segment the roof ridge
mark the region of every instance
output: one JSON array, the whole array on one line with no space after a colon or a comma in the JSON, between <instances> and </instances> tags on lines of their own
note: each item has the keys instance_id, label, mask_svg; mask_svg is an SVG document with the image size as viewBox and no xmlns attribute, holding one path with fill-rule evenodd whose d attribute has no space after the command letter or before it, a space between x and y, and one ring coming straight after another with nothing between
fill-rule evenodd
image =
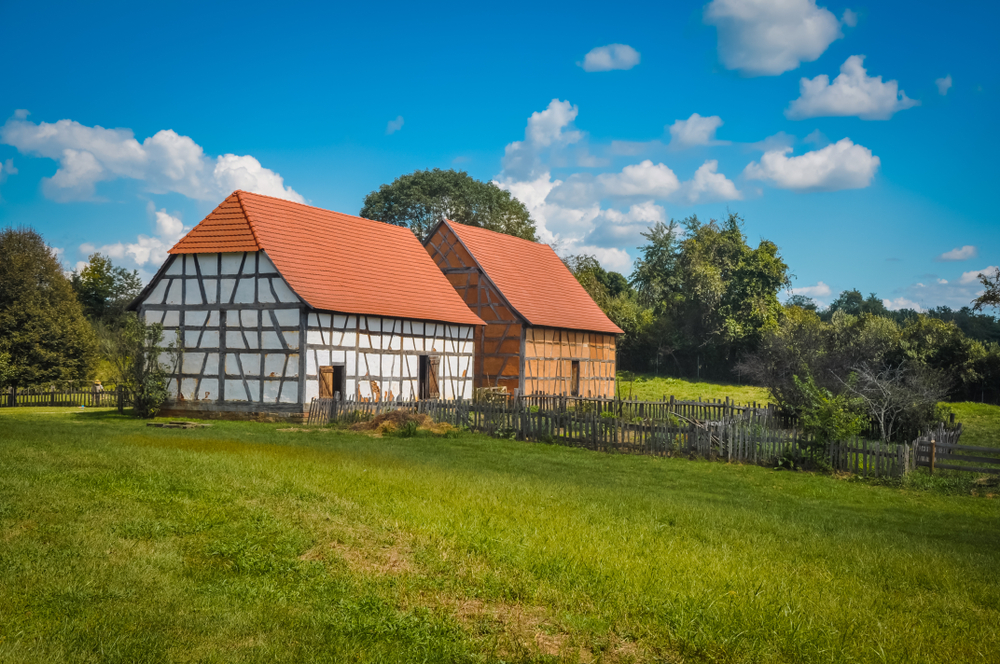
<instances>
[{"instance_id":1,"label":"roof ridge","mask_svg":"<svg viewBox=\"0 0 1000 664\"><path fill-rule=\"evenodd\" d=\"M236 190L234 193L237 199L238 203L252 235L257 246L258 250L263 250L263 245L262 245L254 227L254 225L243 203L242 194L250 193L242 190Z\"/></svg>"},{"instance_id":2,"label":"roof ridge","mask_svg":"<svg viewBox=\"0 0 1000 664\"><path fill-rule=\"evenodd\" d=\"M480 226L473 225L446 219L449 223L456 224L466 227L483 231L507 238L530 244L545 247L549 247L551 250L551 245L538 241L528 240L524 238L514 235L497 231Z\"/></svg>"},{"instance_id":3,"label":"roof ridge","mask_svg":"<svg viewBox=\"0 0 1000 664\"><path fill-rule=\"evenodd\" d=\"M306 208L313 209L324 213L333 214L369 222L376 223L395 228L411 230L408 226L402 226L388 222L345 213L287 199L275 196L242 190L235 190L233 194L243 194L256 197L267 198L282 203L292 204ZM242 209L242 198L240 198Z\"/></svg>"}]
</instances>

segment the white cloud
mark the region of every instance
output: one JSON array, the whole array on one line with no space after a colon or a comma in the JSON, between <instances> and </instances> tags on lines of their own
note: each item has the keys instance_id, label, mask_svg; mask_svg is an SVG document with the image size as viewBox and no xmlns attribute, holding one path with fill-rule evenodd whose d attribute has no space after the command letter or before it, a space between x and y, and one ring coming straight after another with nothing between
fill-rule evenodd
<instances>
[{"instance_id":1,"label":"white cloud","mask_svg":"<svg viewBox=\"0 0 1000 664\"><path fill-rule=\"evenodd\" d=\"M716 130L724 123L719 116L713 116L703 117L694 112L687 120L677 120L667 128L671 136L670 146L679 149L695 146L723 144L727 142L717 141L715 137Z\"/></svg>"},{"instance_id":2,"label":"white cloud","mask_svg":"<svg viewBox=\"0 0 1000 664\"><path fill-rule=\"evenodd\" d=\"M894 299L883 299L883 305L888 309L894 311L904 309L908 309L920 312L926 311L917 302L903 297L899 297Z\"/></svg>"},{"instance_id":3,"label":"white cloud","mask_svg":"<svg viewBox=\"0 0 1000 664\"><path fill-rule=\"evenodd\" d=\"M764 153L759 162L752 162L744 169L744 174L748 179L765 180L779 188L803 191L832 191L866 187L870 185L880 164L880 159L864 146L854 144L850 139L846 138L819 150L808 152L800 156L788 157L791 147Z\"/></svg>"},{"instance_id":4,"label":"white cloud","mask_svg":"<svg viewBox=\"0 0 1000 664\"><path fill-rule=\"evenodd\" d=\"M840 73L831 84L825 73L812 79L804 78L800 79L800 97L792 101L785 114L789 119L798 120L815 117L838 116L855 116L867 120L886 120L899 111L919 105L919 101L910 99L898 87L898 82L894 80L883 83L881 76L869 77L863 65L864 56L854 55L848 58L840 68Z\"/></svg>"},{"instance_id":5,"label":"white cloud","mask_svg":"<svg viewBox=\"0 0 1000 664\"><path fill-rule=\"evenodd\" d=\"M962 273L958 283L965 284L973 284L978 283L981 275L992 276L996 271L1000 270L997 266L988 266L980 270L975 270Z\"/></svg>"},{"instance_id":6,"label":"white cloud","mask_svg":"<svg viewBox=\"0 0 1000 664\"><path fill-rule=\"evenodd\" d=\"M501 177L520 181L537 179L549 170L541 164L541 154L544 149L578 142L582 137L582 132L565 130L577 118L578 108L567 101L553 99L544 111L534 112L528 119L524 140L512 142L506 146L502 161L503 173Z\"/></svg>"},{"instance_id":7,"label":"white cloud","mask_svg":"<svg viewBox=\"0 0 1000 664\"><path fill-rule=\"evenodd\" d=\"M937 257L937 261L962 261L978 257L978 248L972 245L966 245L961 247L957 247L949 251L943 253Z\"/></svg>"},{"instance_id":8,"label":"white cloud","mask_svg":"<svg viewBox=\"0 0 1000 664\"><path fill-rule=\"evenodd\" d=\"M845 9L842 15L842 19L841 20L843 24L849 27L856 27L858 19L858 14L850 9Z\"/></svg>"},{"instance_id":9,"label":"white cloud","mask_svg":"<svg viewBox=\"0 0 1000 664\"><path fill-rule=\"evenodd\" d=\"M748 76L775 75L797 68L801 62L815 61L834 40L843 37L838 19L828 9L817 7L815 0L713 0L704 8L704 23L717 27L719 59L727 69L735 69Z\"/></svg>"},{"instance_id":10,"label":"white cloud","mask_svg":"<svg viewBox=\"0 0 1000 664\"><path fill-rule=\"evenodd\" d=\"M43 179L43 192L56 201L93 200L97 182L126 178L143 181L148 191L155 193L175 192L196 200L218 200L238 188L300 202L305 198L283 183L281 175L263 167L254 157L225 154L212 159L190 137L182 136L171 130L162 130L138 143L130 129L106 129L99 126L89 127L68 119L52 123L33 123L26 120L26 113L17 113L0 128L0 142L14 146L21 152L58 161L60 166L52 178Z\"/></svg>"},{"instance_id":11,"label":"white cloud","mask_svg":"<svg viewBox=\"0 0 1000 664\"><path fill-rule=\"evenodd\" d=\"M594 227L583 240L588 246L602 246L626 244L637 245L642 242L641 233L646 231L657 222L666 222L667 218L665 208L650 201L633 205L626 211L611 209L602 210L593 220Z\"/></svg>"},{"instance_id":12,"label":"white cloud","mask_svg":"<svg viewBox=\"0 0 1000 664\"><path fill-rule=\"evenodd\" d=\"M12 159L8 159L4 162L0 163L0 184L3 184L7 179L9 175L13 175L18 173L18 169L14 165Z\"/></svg>"},{"instance_id":13,"label":"white cloud","mask_svg":"<svg viewBox=\"0 0 1000 664\"><path fill-rule=\"evenodd\" d=\"M612 44L595 48L586 54L583 62L576 63L587 72L598 72L614 70L628 70L640 63L640 53L630 46L623 44Z\"/></svg>"},{"instance_id":14,"label":"white cloud","mask_svg":"<svg viewBox=\"0 0 1000 664\"><path fill-rule=\"evenodd\" d=\"M690 204L713 201L739 200L743 198L742 193L738 191L734 183L722 174L717 172L718 166L718 160L708 160L696 171L692 180L683 183L681 189L681 195Z\"/></svg>"},{"instance_id":15,"label":"white cloud","mask_svg":"<svg viewBox=\"0 0 1000 664\"><path fill-rule=\"evenodd\" d=\"M189 231L191 227L186 227L178 217L171 215L164 209L157 210L151 201L147 206L147 211L153 219L155 235L138 235L134 242L119 242L98 247L91 243L85 243L79 246L80 254L86 256L99 252L115 260L124 261L127 266L141 268L147 265L155 269L166 260L169 249ZM82 261L76 265L79 272L81 263L87 265Z\"/></svg>"},{"instance_id":16,"label":"white cloud","mask_svg":"<svg viewBox=\"0 0 1000 664\"><path fill-rule=\"evenodd\" d=\"M404 121L403 116L399 115L396 119L388 122L386 127L385 134L390 135L398 131L403 127Z\"/></svg>"},{"instance_id":17,"label":"white cloud","mask_svg":"<svg viewBox=\"0 0 1000 664\"><path fill-rule=\"evenodd\" d=\"M680 183L675 173L663 163L655 164L650 160L645 160L638 164L626 166L620 173L608 173L597 176L596 180L601 186L602 192L607 196L627 198L634 197L665 199L680 189Z\"/></svg>"},{"instance_id":18,"label":"white cloud","mask_svg":"<svg viewBox=\"0 0 1000 664\"><path fill-rule=\"evenodd\" d=\"M952 78L950 74L945 77L936 79L935 83L941 96L945 96L948 92L952 85Z\"/></svg>"},{"instance_id":19,"label":"white cloud","mask_svg":"<svg viewBox=\"0 0 1000 664\"><path fill-rule=\"evenodd\" d=\"M831 288L822 281L818 281L816 285L812 286L806 286L787 289L791 295L801 295L813 298L828 297L832 292Z\"/></svg>"}]
</instances>

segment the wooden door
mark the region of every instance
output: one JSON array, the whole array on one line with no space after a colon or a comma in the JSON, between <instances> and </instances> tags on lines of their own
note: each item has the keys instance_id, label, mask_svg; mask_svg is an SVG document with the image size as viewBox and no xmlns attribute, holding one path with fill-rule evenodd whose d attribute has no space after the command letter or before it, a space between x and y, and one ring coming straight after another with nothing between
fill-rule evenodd
<instances>
[{"instance_id":1,"label":"wooden door","mask_svg":"<svg viewBox=\"0 0 1000 664\"><path fill-rule=\"evenodd\" d=\"M319 398L332 398L334 394L334 367L330 366L321 366L319 369Z\"/></svg>"}]
</instances>

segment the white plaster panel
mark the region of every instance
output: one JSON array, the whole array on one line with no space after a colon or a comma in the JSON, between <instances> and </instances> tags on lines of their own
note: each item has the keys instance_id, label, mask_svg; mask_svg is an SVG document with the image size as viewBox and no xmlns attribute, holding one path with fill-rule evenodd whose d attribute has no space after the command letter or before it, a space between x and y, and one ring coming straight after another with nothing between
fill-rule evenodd
<instances>
[{"instance_id":1,"label":"white plaster panel","mask_svg":"<svg viewBox=\"0 0 1000 664\"><path fill-rule=\"evenodd\" d=\"M330 364L345 364L345 357L346 353L342 350L335 350L331 352L330 359Z\"/></svg>"},{"instance_id":2,"label":"white plaster panel","mask_svg":"<svg viewBox=\"0 0 1000 664\"><path fill-rule=\"evenodd\" d=\"M278 301L285 303L295 303L299 302L299 298L294 293L287 284L283 278L275 278L271 280L273 288L278 297Z\"/></svg>"},{"instance_id":3,"label":"white plaster panel","mask_svg":"<svg viewBox=\"0 0 1000 664\"><path fill-rule=\"evenodd\" d=\"M346 348L354 348L357 344L357 336L358 336L356 332L345 332L339 345Z\"/></svg>"},{"instance_id":4,"label":"white plaster panel","mask_svg":"<svg viewBox=\"0 0 1000 664\"><path fill-rule=\"evenodd\" d=\"M181 382L181 394L187 399L197 399L197 378L183 378Z\"/></svg>"},{"instance_id":5,"label":"white plaster panel","mask_svg":"<svg viewBox=\"0 0 1000 664\"><path fill-rule=\"evenodd\" d=\"M327 350L317 350L316 353L317 366L331 366L331 351Z\"/></svg>"},{"instance_id":6,"label":"white plaster panel","mask_svg":"<svg viewBox=\"0 0 1000 664\"><path fill-rule=\"evenodd\" d=\"M220 285L220 303L230 303L235 285L236 279L222 279Z\"/></svg>"},{"instance_id":7,"label":"white plaster panel","mask_svg":"<svg viewBox=\"0 0 1000 664\"><path fill-rule=\"evenodd\" d=\"M264 375L267 377L280 377L283 375L286 355L282 353L265 353L264 358Z\"/></svg>"},{"instance_id":8,"label":"white plaster panel","mask_svg":"<svg viewBox=\"0 0 1000 664\"><path fill-rule=\"evenodd\" d=\"M167 391L168 395L172 398L176 398L177 394L177 380L169 380L167 383Z\"/></svg>"},{"instance_id":9,"label":"white plaster panel","mask_svg":"<svg viewBox=\"0 0 1000 664\"><path fill-rule=\"evenodd\" d=\"M144 317L147 324L151 324L162 323L164 311L150 310L146 310L144 313Z\"/></svg>"},{"instance_id":10,"label":"white plaster panel","mask_svg":"<svg viewBox=\"0 0 1000 664\"><path fill-rule=\"evenodd\" d=\"M359 375L370 375L377 376L381 370L381 355L376 353L361 353L358 372Z\"/></svg>"},{"instance_id":11,"label":"white plaster panel","mask_svg":"<svg viewBox=\"0 0 1000 664\"><path fill-rule=\"evenodd\" d=\"M459 326L448 325L447 328L447 337L453 339L459 338Z\"/></svg>"},{"instance_id":12,"label":"white plaster panel","mask_svg":"<svg viewBox=\"0 0 1000 664\"><path fill-rule=\"evenodd\" d=\"M203 281L205 289L206 304L215 304L217 300L217 279L204 279Z\"/></svg>"},{"instance_id":13,"label":"white plaster panel","mask_svg":"<svg viewBox=\"0 0 1000 664\"><path fill-rule=\"evenodd\" d=\"M364 331L358 332L358 347L362 349L369 349L377 346L376 344L376 340L371 337L370 334Z\"/></svg>"},{"instance_id":14,"label":"white plaster panel","mask_svg":"<svg viewBox=\"0 0 1000 664\"><path fill-rule=\"evenodd\" d=\"M297 354L288 355L288 361L285 366L285 378L298 377L299 373L299 358Z\"/></svg>"},{"instance_id":15,"label":"white plaster panel","mask_svg":"<svg viewBox=\"0 0 1000 664\"><path fill-rule=\"evenodd\" d=\"M319 321L319 315L315 313L308 313L307 316L307 328L317 328L321 326L321 324Z\"/></svg>"},{"instance_id":16,"label":"white plaster panel","mask_svg":"<svg viewBox=\"0 0 1000 664\"><path fill-rule=\"evenodd\" d=\"M180 279L172 279L169 284L166 299L167 304L182 304L182 288Z\"/></svg>"},{"instance_id":17,"label":"white plaster panel","mask_svg":"<svg viewBox=\"0 0 1000 664\"><path fill-rule=\"evenodd\" d=\"M237 376L241 375L236 353L227 353L225 361L225 373L228 375L233 375Z\"/></svg>"},{"instance_id":18,"label":"white plaster panel","mask_svg":"<svg viewBox=\"0 0 1000 664\"><path fill-rule=\"evenodd\" d=\"M158 358L158 362L160 365L170 367L172 372L174 369L174 358L172 354L168 352L165 352L160 354Z\"/></svg>"},{"instance_id":19,"label":"white plaster panel","mask_svg":"<svg viewBox=\"0 0 1000 664\"><path fill-rule=\"evenodd\" d=\"M306 353L306 375L315 375L318 373L317 368L319 366L323 366L321 360L317 359L317 351L307 350Z\"/></svg>"},{"instance_id":20,"label":"white plaster panel","mask_svg":"<svg viewBox=\"0 0 1000 664\"><path fill-rule=\"evenodd\" d=\"M238 274L243 257L243 253L222 253L222 274L233 275Z\"/></svg>"},{"instance_id":21,"label":"white plaster panel","mask_svg":"<svg viewBox=\"0 0 1000 664\"><path fill-rule=\"evenodd\" d=\"M182 275L183 269L182 256L175 255L172 260L165 273L166 275L173 276L178 276Z\"/></svg>"},{"instance_id":22,"label":"white plaster panel","mask_svg":"<svg viewBox=\"0 0 1000 664\"><path fill-rule=\"evenodd\" d=\"M188 330L184 331L184 348L197 348L199 340L200 335L200 331Z\"/></svg>"},{"instance_id":23,"label":"white plaster panel","mask_svg":"<svg viewBox=\"0 0 1000 664\"><path fill-rule=\"evenodd\" d=\"M286 331L288 330L282 332L285 342L289 349L299 349L299 330L291 331Z\"/></svg>"},{"instance_id":24,"label":"white plaster panel","mask_svg":"<svg viewBox=\"0 0 1000 664\"><path fill-rule=\"evenodd\" d=\"M263 401L266 403L273 403L277 402L280 386L280 381L276 380L265 380L263 383Z\"/></svg>"},{"instance_id":25,"label":"white plaster panel","mask_svg":"<svg viewBox=\"0 0 1000 664\"><path fill-rule=\"evenodd\" d=\"M401 346L403 351L415 351L415 345L413 339L410 337L403 337L401 340Z\"/></svg>"},{"instance_id":26,"label":"white plaster panel","mask_svg":"<svg viewBox=\"0 0 1000 664\"><path fill-rule=\"evenodd\" d=\"M281 344L277 333L273 331L265 331L262 333L261 342L262 347L266 350L275 350L284 348Z\"/></svg>"},{"instance_id":27,"label":"white plaster panel","mask_svg":"<svg viewBox=\"0 0 1000 664\"><path fill-rule=\"evenodd\" d=\"M202 299L199 285L197 279L185 279L185 303L189 305L198 305L202 304Z\"/></svg>"},{"instance_id":28,"label":"white plaster panel","mask_svg":"<svg viewBox=\"0 0 1000 664\"><path fill-rule=\"evenodd\" d=\"M175 310L173 311L167 311L164 316L163 323L162 323L164 327L178 327L180 324L180 312Z\"/></svg>"},{"instance_id":29,"label":"white plaster panel","mask_svg":"<svg viewBox=\"0 0 1000 664\"><path fill-rule=\"evenodd\" d=\"M259 262L258 266L259 272L265 273L268 272L277 272L277 270L273 263L266 254L266 253L262 251L258 253L259 257Z\"/></svg>"},{"instance_id":30,"label":"white plaster panel","mask_svg":"<svg viewBox=\"0 0 1000 664\"><path fill-rule=\"evenodd\" d=\"M290 381L283 381L281 389L281 393L279 399L281 403L296 403L298 400L298 386L296 382Z\"/></svg>"},{"instance_id":31,"label":"white plaster panel","mask_svg":"<svg viewBox=\"0 0 1000 664\"><path fill-rule=\"evenodd\" d=\"M249 391L250 397L250 401L258 401L260 394L260 380L247 380L247 387Z\"/></svg>"},{"instance_id":32,"label":"white plaster panel","mask_svg":"<svg viewBox=\"0 0 1000 664\"><path fill-rule=\"evenodd\" d=\"M255 310L241 310L239 317L241 326L247 328L255 328L258 326L259 312Z\"/></svg>"},{"instance_id":33,"label":"white plaster panel","mask_svg":"<svg viewBox=\"0 0 1000 664\"><path fill-rule=\"evenodd\" d=\"M225 313L226 323L227 327L234 328L240 327L239 314L239 310L227 310Z\"/></svg>"},{"instance_id":34,"label":"white plaster panel","mask_svg":"<svg viewBox=\"0 0 1000 664\"><path fill-rule=\"evenodd\" d=\"M279 325L283 327L293 327L298 328L299 324L299 309L274 309L273 313Z\"/></svg>"},{"instance_id":35,"label":"white plaster panel","mask_svg":"<svg viewBox=\"0 0 1000 664\"><path fill-rule=\"evenodd\" d=\"M377 317L367 317L367 325L368 329L374 332L382 332L382 319Z\"/></svg>"},{"instance_id":36,"label":"white plaster panel","mask_svg":"<svg viewBox=\"0 0 1000 664\"><path fill-rule=\"evenodd\" d=\"M176 329L164 329L162 342L164 346L168 346L171 344L175 344L177 340L177 333Z\"/></svg>"},{"instance_id":37,"label":"white plaster panel","mask_svg":"<svg viewBox=\"0 0 1000 664\"><path fill-rule=\"evenodd\" d=\"M201 333L201 343L198 345L202 348L219 348L219 330L206 330Z\"/></svg>"},{"instance_id":38,"label":"white plaster panel","mask_svg":"<svg viewBox=\"0 0 1000 664\"><path fill-rule=\"evenodd\" d=\"M225 382L225 401L247 401L247 395L242 380L233 380L227 379Z\"/></svg>"},{"instance_id":39,"label":"white plaster panel","mask_svg":"<svg viewBox=\"0 0 1000 664\"><path fill-rule=\"evenodd\" d=\"M202 364L206 353L192 352L185 352L182 357L182 373L187 374L202 374Z\"/></svg>"},{"instance_id":40,"label":"white plaster panel","mask_svg":"<svg viewBox=\"0 0 1000 664\"><path fill-rule=\"evenodd\" d=\"M204 375L217 375L219 372L219 353L207 353L204 371L203 372Z\"/></svg>"},{"instance_id":41,"label":"white plaster panel","mask_svg":"<svg viewBox=\"0 0 1000 664\"><path fill-rule=\"evenodd\" d=\"M357 395L358 383L355 379L351 378L347 378L345 382L345 387L346 397L351 398L356 398ZM350 375L350 372L347 373Z\"/></svg>"},{"instance_id":42,"label":"white plaster panel","mask_svg":"<svg viewBox=\"0 0 1000 664\"><path fill-rule=\"evenodd\" d=\"M319 394L319 384L317 379L311 379L306 381L306 397L305 402L308 403L313 399L318 398Z\"/></svg>"},{"instance_id":43,"label":"white plaster panel","mask_svg":"<svg viewBox=\"0 0 1000 664\"><path fill-rule=\"evenodd\" d=\"M203 378L200 383L199 388L199 395L202 400L215 400L219 398L218 379L216 378Z\"/></svg>"},{"instance_id":44,"label":"white plaster panel","mask_svg":"<svg viewBox=\"0 0 1000 664\"><path fill-rule=\"evenodd\" d=\"M325 345L324 340L321 334L318 330L308 330L306 340L307 344L316 346Z\"/></svg>"},{"instance_id":45,"label":"white plaster panel","mask_svg":"<svg viewBox=\"0 0 1000 664\"><path fill-rule=\"evenodd\" d=\"M246 340L247 346L250 349L257 349L260 347L259 340L259 334L255 331L244 331L243 335Z\"/></svg>"},{"instance_id":46,"label":"white plaster panel","mask_svg":"<svg viewBox=\"0 0 1000 664\"><path fill-rule=\"evenodd\" d=\"M402 374L405 376L414 377L418 376L419 370L419 356L409 355L403 358L406 364L404 373Z\"/></svg>"},{"instance_id":47,"label":"white plaster panel","mask_svg":"<svg viewBox=\"0 0 1000 664\"><path fill-rule=\"evenodd\" d=\"M218 272L218 254L199 254L197 257L198 266L200 269L202 276L215 276Z\"/></svg>"},{"instance_id":48,"label":"white plaster panel","mask_svg":"<svg viewBox=\"0 0 1000 664\"><path fill-rule=\"evenodd\" d=\"M334 314L333 317L332 326L339 329L343 329L348 327L348 317L344 315L338 314Z\"/></svg>"},{"instance_id":49,"label":"white plaster panel","mask_svg":"<svg viewBox=\"0 0 1000 664\"><path fill-rule=\"evenodd\" d=\"M357 374L357 353L354 351L347 351L346 354L346 364L345 362L346 375L353 376Z\"/></svg>"},{"instance_id":50,"label":"white plaster panel","mask_svg":"<svg viewBox=\"0 0 1000 664\"><path fill-rule=\"evenodd\" d=\"M371 397L372 393L370 384L370 380L366 379L359 379L357 382L357 396L364 398L367 397Z\"/></svg>"},{"instance_id":51,"label":"white plaster panel","mask_svg":"<svg viewBox=\"0 0 1000 664\"><path fill-rule=\"evenodd\" d=\"M245 278L239 280L236 290L235 296L233 299L234 303L254 303L254 279Z\"/></svg>"},{"instance_id":52,"label":"white plaster panel","mask_svg":"<svg viewBox=\"0 0 1000 664\"><path fill-rule=\"evenodd\" d=\"M275 302L275 299L271 292L270 284L270 280L266 278L258 278L258 282L257 286L258 290L258 300L262 303L271 303Z\"/></svg>"},{"instance_id":53,"label":"white plaster panel","mask_svg":"<svg viewBox=\"0 0 1000 664\"><path fill-rule=\"evenodd\" d=\"M220 312L217 310L211 310L209 314L206 324L207 327L219 327Z\"/></svg>"},{"instance_id":54,"label":"white plaster panel","mask_svg":"<svg viewBox=\"0 0 1000 664\"><path fill-rule=\"evenodd\" d=\"M204 311L187 311L185 314L185 325L188 325L198 327L204 326L208 316L208 312Z\"/></svg>"},{"instance_id":55,"label":"white plaster panel","mask_svg":"<svg viewBox=\"0 0 1000 664\"><path fill-rule=\"evenodd\" d=\"M411 334L412 332L411 325L411 321L404 320L401 324L402 334Z\"/></svg>"},{"instance_id":56,"label":"white plaster panel","mask_svg":"<svg viewBox=\"0 0 1000 664\"><path fill-rule=\"evenodd\" d=\"M259 354L253 353L242 353L240 356L240 361L243 369L244 375L248 376L252 375L256 376L260 375L260 368L261 358Z\"/></svg>"},{"instance_id":57,"label":"white plaster panel","mask_svg":"<svg viewBox=\"0 0 1000 664\"><path fill-rule=\"evenodd\" d=\"M226 345L228 349L242 349L246 348L242 335L239 331L226 331Z\"/></svg>"},{"instance_id":58,"label":"white plaster panel","mask_svg":"<svg viewBox=\"0 0 1000 664\"><path fill-rule=\"evenodd\" d=\"M391 350L400 350L401 346L401 337L397 335L388 338L389 348Z\"/></svg>"},{"instance_id":59,"label":"white plaster panel","mask_svg":"<svg viewBox=\"0 0 1000 664\"><path fill-rule=\"evenodd\" d=\"M413 322L412 325L413 334L420 336L424 334L424 322Z\"/></svg>"},{"instance_id":60,"label":"white plaster panel","mask_svg":"<svg viewBox=\"0 0 1000 664\"><path fill-rule=\"evenodd\" d=\"M150 304L162 304L166 292L167 280L161 278L154 287L146 298L145 303Z\"/></svg>"}]
</instances>

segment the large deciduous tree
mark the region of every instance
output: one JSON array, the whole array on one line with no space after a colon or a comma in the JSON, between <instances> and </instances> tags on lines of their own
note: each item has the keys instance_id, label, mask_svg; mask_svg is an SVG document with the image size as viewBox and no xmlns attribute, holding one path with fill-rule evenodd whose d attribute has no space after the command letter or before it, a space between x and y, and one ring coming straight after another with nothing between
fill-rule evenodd
<instances>
[{"instance_id":1,"label":"large deciduous tree","mask_svg":"<svg viewBox=\"0 0 1000 664\"><path fill-rule=\"evenodd\" d=\"M445 219L535 241L535 224L524 204L493 183L476 180L463 171L433 169L413 172L399 177L390 184L384 184L367 195L359 216L410 228L422 241L436 223Z\"/></svg>"},{"instance_id":2,"label":"large deciduous tree","mask_svg":"<svg viewBox=\"0 0 1000 664\"><path fill-rule=\"evenodd\" d=\"M121 316L130 302L139 294L142 288L142 282L136 270L130 272L122 267L114 266L111 259L99 253L93 253L88 259L88 264L81 270L72 274L72 283L85 313L92 321L110 322Z\"/></svg>"},{"instance_id":3,"label":"large deciduous tree","mask_svg":"<svg viewBox=\"0 0 1000 664\"><path fill-rule=\"evenodd\" d=\"M980 280L985 290L980 296L973 301L973 309L977 311L981 310L985 307L992 307L1000 309L1000 269L994 269L992 276L987 273L980 274Z\"/></svg>"},{"instance_id":4,"label":"large deciduous tree","mask_svg":"<svg viewBox=\"0 0 1000 664\"><path fill-rule=\"evenodd\" d=\"M0 231L0 352L9 354L8 384L19 387L90 378L96 366L97 350L94 334L84 315L70 282L63 273L61 266L40 235L30 228L8 228Z\"/></svg>"}]
</instances>

